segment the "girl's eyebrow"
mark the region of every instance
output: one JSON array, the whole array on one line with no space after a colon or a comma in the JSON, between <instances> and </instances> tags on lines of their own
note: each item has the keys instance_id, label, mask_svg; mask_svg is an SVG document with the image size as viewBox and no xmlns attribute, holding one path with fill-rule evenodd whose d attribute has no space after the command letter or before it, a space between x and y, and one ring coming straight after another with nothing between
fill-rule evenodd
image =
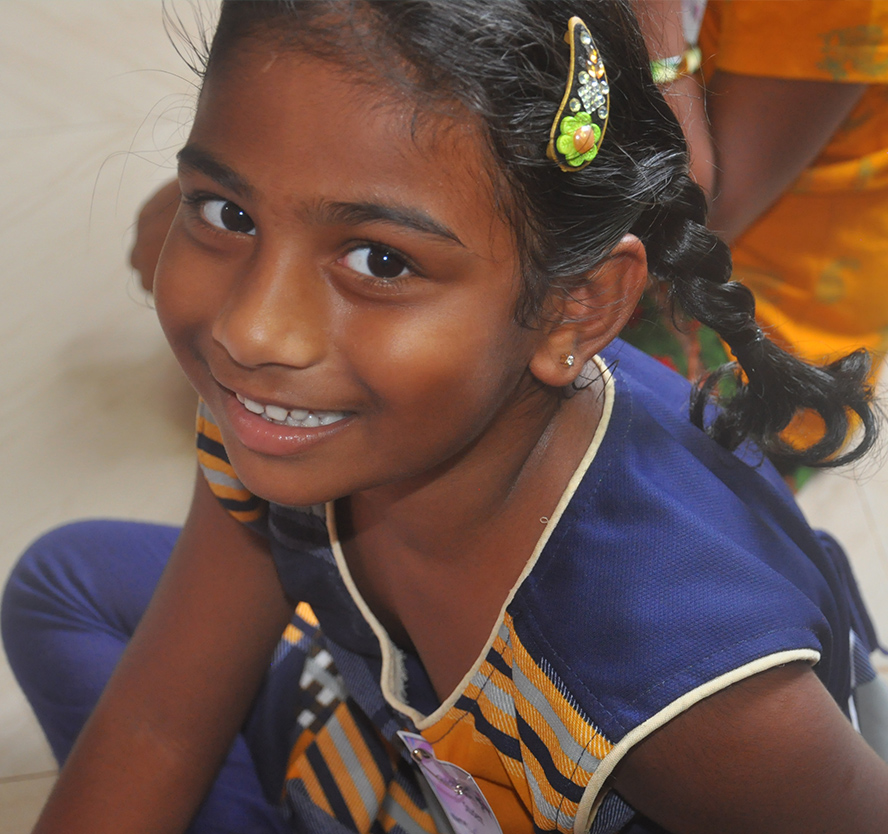
<instances>
[{"instance_id":1,"label":"girl's eyebrow","mask_svg":"<svg viewBox=\"0 0 888 834\"><path fill-rule=\"evenodd\" d=\"M465 247L455 232L420 209L398 205L367 202L325 202L316 211L316 215L321 222L333 224L340 223L347 225L355 225L372 222L387 222L446 239Z\"/></svg>"},{"instance_id":2,"label":"girl's eyebrow","mask_svg":"<svg viewBox=\"0 0 888 834\"><path fill-rule=\"evenodd\" d=\"M312 212L320 223L355 225L362 223L383 222L395 224L454 242L460 246L466 247L455 232L420 209L399 205L370 202L325 202ZM243 177L227 165L216 159L213 155L193 143L183 147L177 154L179 165L203 174L236 194L248 197L253 196L253 189Z\"/></svg>"},{"instance_id":3,"label":"girl's eyebrow","mask_svg":"<svg viewBox=\"0 0 888 834\"><path fill-rule=\"evenodd\" d=\"M245 179L231 168L213 157L210 153L193 144L185 145L177 154L177 157L180 167L184 166L203 174L216 182L223 187L237 194L249 197L254 191Z\"/></svg>"}]
</instances>

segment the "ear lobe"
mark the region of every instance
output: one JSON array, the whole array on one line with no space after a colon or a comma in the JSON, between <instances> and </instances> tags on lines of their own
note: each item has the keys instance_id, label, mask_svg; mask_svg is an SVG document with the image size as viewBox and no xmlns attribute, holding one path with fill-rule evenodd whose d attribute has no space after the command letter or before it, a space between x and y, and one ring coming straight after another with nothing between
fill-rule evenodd
<instances>
[{"instance_id":1,"label":"ear lobe","mask_svg":"<svg viewBox=\"0 0 888 834\"><path fill-rule=\"evenodd\" d=\"M585 281L567 291L560 290L550 303L555 322L531 359L530 368L535 377L546 385L561 387L574 381L585 363L617 337L635 310L648 278L647 262L643 243L633 235L625 235L604 261L585 277Z\"/></svg>"}]
</instances>

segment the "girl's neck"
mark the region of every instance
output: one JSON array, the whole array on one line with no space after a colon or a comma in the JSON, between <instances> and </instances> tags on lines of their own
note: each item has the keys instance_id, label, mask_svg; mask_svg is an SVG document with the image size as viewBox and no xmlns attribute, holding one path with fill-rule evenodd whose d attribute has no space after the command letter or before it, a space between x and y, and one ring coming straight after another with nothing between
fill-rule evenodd
<instances>
[{"instance_id":1,"label":"girl's neck","mask_svg":"<svg viewBox=\"0 0 888 834\"><path fill-rule=\"evenodd\" d=\"M454 464L417 484L376 488L350 497L337 511L342 539L358 539L364 544L386 541L386 548L412 552L418 560L452 564L467 553L466 544L499 537L502 524L516 514L531 514L537 527L540 518L550 515L590 442L600 417L600 385L571 400L553 399L545 408L529 414L523 424L493 438L485 436Z\"/></svg>"},{"instance_id":2,"label":"girl's neck","mask_svg":"<svg viewBox=\"0 0 888 834\"><path fill-rule=\"evenodd\" d=\"M338 533L352 578L366 603L396 643L419 654L441 699L446 698L474 663L497 622L502 607L519 578L590 443L601 418L602 381L570 400L560 402L544 425L539 426L523 448L497 448L498 458L460 473L453 472L407 494L387 501L377 493L355 496L347 506L337 507Z\"/></svg>"}]
</instances>

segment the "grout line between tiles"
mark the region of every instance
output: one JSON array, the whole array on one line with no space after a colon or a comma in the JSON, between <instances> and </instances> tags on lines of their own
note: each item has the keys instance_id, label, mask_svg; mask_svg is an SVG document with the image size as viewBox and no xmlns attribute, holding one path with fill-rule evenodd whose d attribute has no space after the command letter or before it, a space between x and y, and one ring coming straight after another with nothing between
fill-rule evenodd
<instances>
[{"instance_id":1,"label":"grout line between tiles","mask_svg":"<svg viewBox=\"0 0 888 834\"><path fill-rule=\"evenodd\" d=\"M50 770L41 772L4 777L0 777L0 786L10 784L34 780L43 779L50 777L54 777L58 775L57 770Z\"/></svg>"}]
</instances>

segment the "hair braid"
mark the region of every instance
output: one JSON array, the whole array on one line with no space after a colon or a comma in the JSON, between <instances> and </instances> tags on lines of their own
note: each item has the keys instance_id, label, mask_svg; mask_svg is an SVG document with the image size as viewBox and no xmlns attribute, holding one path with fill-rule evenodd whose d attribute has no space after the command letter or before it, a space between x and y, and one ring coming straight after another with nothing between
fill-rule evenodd
<instances>
[{"instance_id":1,"label":"hair braid","mask_svg":"<svg viewBox=\"0 0 888 834\"><path fill-rule=\"evenodd\" d=\"M694 423L707 431L720 444L733 450L746 438L752 438L779 468L801 465L831 467L854 461L872 447L876 436L876 423L870 407L872 391L867 381L871 362L863 349L824 366L811 366L789 354L765 336L756 321L754 296L746 286L731 279L731 261L728 246L704 226L706 206L702 191L686 176L673 183L677 193L653 211L654 217L642 218L647 228L640 230L647 247L651 273L670 284L670 298L682 313L714 330L727 344L737 361L722 366L702 380L692 396L691 417ZM808 448L798 449L781 439L780 434L797 414L808 411L818 414L823 421L824 435ZM851 412L857 415L864 431L855 448L838 455L852 427ZM720 410L707 418L707 405L722 387L733 388L733 393L718 397ZM720 385L727 378L733 382L729 387Z\"/></svg>"}]
</instances>

